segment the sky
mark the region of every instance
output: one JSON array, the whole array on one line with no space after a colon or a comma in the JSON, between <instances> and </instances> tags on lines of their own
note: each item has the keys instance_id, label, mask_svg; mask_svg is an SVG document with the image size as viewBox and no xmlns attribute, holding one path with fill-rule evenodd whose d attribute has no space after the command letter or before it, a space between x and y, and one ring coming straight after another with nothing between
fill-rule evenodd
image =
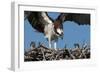
<instances>
[{"instance_id":1,"label":"sky","mask_svg":"<svg viewBox=\"0 0 100 73\"><path fill-rule=\"evenodd\" d=\"M84 42L89 44L90 42L90 26L88 25L80 25L80 26L76 23L71 21L67 21L63 23L63 29L64 33L63 40L61 39L58 40L57 44L57 48L64 48L64 47L66 43L67 48L74 48L74 44L76 43L83 44ZM36 45L40 42L47 46L48 48L48 42L44 37L44 35L42 33L36 32L37 31L33 28L32 27L28 21L27 19L25 20L24 21L24 47L25 49L29 49L30 48L30 44L33 40L36 44ZM49 12L48 14L51 18L56 19L58 17L59 13L53 12Z\"/></svg>"}]
</instances>

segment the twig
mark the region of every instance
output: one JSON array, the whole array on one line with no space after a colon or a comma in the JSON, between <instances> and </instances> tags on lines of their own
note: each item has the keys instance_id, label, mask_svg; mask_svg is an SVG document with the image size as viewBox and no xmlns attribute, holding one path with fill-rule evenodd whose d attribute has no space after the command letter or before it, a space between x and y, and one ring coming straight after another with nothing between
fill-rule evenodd
<instances>
[{"instance_id":1,"label":"twig","mask_svg":"<svg viewBox=\"0 0 100 73\"><path fill-rule=\"evenodd\" d=\"M43 55L43 60L46 61L45 57L44 52L41 47L41 51Z\"/></svg>"}]
</instances>

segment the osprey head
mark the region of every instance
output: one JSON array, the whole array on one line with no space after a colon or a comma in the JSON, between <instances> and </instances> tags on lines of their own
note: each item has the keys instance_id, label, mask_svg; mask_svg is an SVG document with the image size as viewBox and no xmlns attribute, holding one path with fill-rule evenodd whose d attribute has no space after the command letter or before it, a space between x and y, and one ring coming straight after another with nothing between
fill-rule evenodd
<instances>
[{"instance_id":1,"label":"osprey head","mask_svg":"<svg viewBox=\"0 0 100 73\"><path fill-rule=\"evenodd\" d=\"M57 35L58 36L63 37L63 27L62 23L59 22L61 21L55 21L54 24L54 30Z\"/></svg>"}]
</instances>

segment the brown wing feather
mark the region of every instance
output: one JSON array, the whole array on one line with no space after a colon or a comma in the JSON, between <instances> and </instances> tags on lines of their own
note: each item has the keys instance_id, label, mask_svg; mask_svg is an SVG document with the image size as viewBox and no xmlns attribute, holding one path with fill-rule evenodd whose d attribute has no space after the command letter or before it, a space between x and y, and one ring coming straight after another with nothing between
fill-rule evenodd
<instances>
[{"instance_id":1,"label":"brown wing feather","mask_svg":"<svg viewBox=\"0 0 100 73\"><path fill-rule=\"evenodd\" d=\"M68 21L73 21L79 24L80 25L85 25L83 24L88 25L92 24L90 22L90 14L86 14L74 13L61 13L58 17L57 19L61 19L59 20L63 22Z\"/></svg>"},{"instance_id":2,"label":"brown wing feather","mask_svg":"<svg viewBox=\"0 0 100 73\"><path fill-rule=\"evenodd\" d=\"M48 23L45 19L44 21L44 17L42 16L41 15L42 12L35 12L29 11L25 11L24 13L24 17L29 13L30 13L27 17L27 18L29 22L32 26L33 28L40 32L44 33L44 29L45 25L49 24ZM43 13L46 13L47 17L50 19L47 13L45 12Z\"/></svg>"}]
</instances>

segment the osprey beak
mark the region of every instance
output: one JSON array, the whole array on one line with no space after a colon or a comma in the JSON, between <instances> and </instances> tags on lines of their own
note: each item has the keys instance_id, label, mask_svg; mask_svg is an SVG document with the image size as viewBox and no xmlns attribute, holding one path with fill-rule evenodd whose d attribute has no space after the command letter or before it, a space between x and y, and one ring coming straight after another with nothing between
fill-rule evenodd
<instances>
[{"instance_id":1,"label":"osprey beak","mask_svg":"<svg viewBox=\"0 0 100 73\"><path fill-rule=\"evenodd\" d=\"M62 41L63 40L63 36L61 36Z\"/></svg>"},{"instance_id":2,"label":"osprey beak","mask_svg":"<svg viewBox=\"0 0 100 73\"><path fill-rule=\"evenodd\" d=\"M63 39L63 34L64 36L63 32L60 37L61 37L62 41Z\"/></svg>"}]
</instances>

